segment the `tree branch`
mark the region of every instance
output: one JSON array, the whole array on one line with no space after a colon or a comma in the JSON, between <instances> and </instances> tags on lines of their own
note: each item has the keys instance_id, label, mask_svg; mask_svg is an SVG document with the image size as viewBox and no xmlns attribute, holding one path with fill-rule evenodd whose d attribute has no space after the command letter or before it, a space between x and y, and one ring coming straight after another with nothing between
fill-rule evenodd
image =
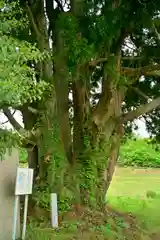
<instances>
[{"instance_id":1,"label":"tree branch","mask_svg":"<svg viewBox=\"0 0 160 240\"><path fill-rule=\"evenodd\" d=\"M36 34L37 38L37 41L41 35L39 31L33 16L32 10L30 8L28 4L26 4L26 9L28 16L28 17L33 28Z\"/></svg>"},{"instance_id":2,"label":"tree branch","mask_svg":"<svg viewBox=\"0 0 160 240\"><path fill-rule=\"evenodd\" d=\"M13 116L13 115L8 108L4 108L3 111L3 112L8 119L9 121L16 130L18 131L24 128L16 121L16 120Z\"/></svg>"},{"instance_id":3,"label":"tree branch","mask_svg":"<svg viewBox=\"0 0 160 240\"><path fill-rule=\"evenodd\" d=\"M55 0L55 2L56 2L59 9L63 12L64 12L64 10L62 4L59 0Z\"/></svg>"},{"instance_id":4,"label":"tree branch","mask_svg":"<svg viewBox=\"0 0 160 240\"><path fill-rule=\"evenodd\" d=\"M20 125L22 124L19 124L13 116L13 115L8 108L4 108L6 109L3 109L3 112L8 119L9 121L12 125L17 131L17 132L23 141L23 142L25 145L29 144L36 145L36 139L38 139L40 137L41 133L39 130L39 129L34 130L33 128L31 131L27 131Z\"/></svg>"},{"instance_id":5,"label":"tree branch","mask_svg":"<svg viewBox=\"0 0 160 240\"><path fill-rule=\"evenodd\" d=\"M3 125L9 122L9 120L7 120L1 123L0 124ZM12 115L13 117L16 111L15 109L14 112L13 111Z\"/></svg>"},{"instance_id":6,"label":"tree branch","mask_svg":"<svg viewBox=\"0 0 160 240\"><path fill-rule=\"evenodd\" d=\"M122 60L133 61L143 60L146 59L146 56L126 56L121 58ZM151 56L149 57L153 60L160 60L160 57Z\"/></svg>"},{"instance_id":7,"label":"tree branch","mask_svg":"<svg viewBox=\"0 0 160 240\"><path fill-rule=\"evenodd\" d=\"M98 58L100 59L95 59L90 61L89 64L90 67L95 67L99 64L102 63L107 62L108 58Z\"/></svg>"},{"instance_id":8,"label":"tree branch","mask_svg":"<svg viewBox=\"0 0 160 240\"><path fill-rule=\"evenodd\" d=\"M125 72L129 73L130 75L130 72L133 76L133 72L135 73L136 71L136 73L141 71L145 71L145 68L152 67L153 67L155 68L152 69L157 68L155 69L156 70L158 70L156 69L158 68L159 71L160 69L160 67L157 67L156 67L155 66L159 65L160 66L160 65L160 64L156 64L158 65L149 65L141 68L134 68L122 67L121 69L122 73ZM96 59L89 61L89 66L92 67L96 67L98 64L107 62L108 60L107 56L106 58L102 58ZM137 57L138 56L132 57L134 56L128 57L128 56L126 57L122 57L121 60L123 61L127 60L128 61L136 61L145 59L146 57L141 56ZM160 58L160 57L152 57L152 59L159 60Z\"/></svg>"},{"instance_id":9,"label":"tree branch","mask_svg":"<svg viewBox=\"0 0 160 240\"><path fill-rule=\"evenodd\" d=\"M160 42L160 34L157 29L154 23L154 20L152 20L152 27L156 37L157 37L159 44Z\"/></svg>"},{"instance_id":10,"label":"tree branch","mask_svg":"<svg viewBox=\"0 0 160 240\"><path fill-rule=\"evenodd\" d=\"M131 86L131 90L132 88L136 93L144 98L148 101L149 99L149 97L145 94L138 88L134 87Z\"/></svg>"},{"instance_id":11,"label":"tree branch","mask_svg":"<svg viewBox=\"0 0 160 240\"><path fill-rule=\"evenodd\" d=\"M3 125L9 122L9 120L7 120L1 123L0 124L1 125Z\"/></svg>"},{"instance_id":12,"label":"tree branch","mask_svg":"<svg viewBox=\"0 0 160 240\"><path fill-rule=\"evenodd\" d=\"M130 77L133 76L139 75L139 76L143 75L148 76L156 75L156 76L158 75L159 77L160 73L160 64L155 64L157 65L150 65L139 68L135 68L123 67L121 69L121 73L125 75L130 76Z\"/></svg>"},{"instance_id":13,"label":"tree branch","mask_svg":"<svg viewBox=\"0 0 160 240\"><path fill-rule=\"evenodd\" d=\"M125 122L134 120L136 118L140 117L140 116L145 114L149 112L158 107L160 107L160 97L157 98L152 100L152 101L145 104L140 105L137 109L129 112L123 115L122 120L123 123L125 123Z\"/></svg>"}]
</instances>

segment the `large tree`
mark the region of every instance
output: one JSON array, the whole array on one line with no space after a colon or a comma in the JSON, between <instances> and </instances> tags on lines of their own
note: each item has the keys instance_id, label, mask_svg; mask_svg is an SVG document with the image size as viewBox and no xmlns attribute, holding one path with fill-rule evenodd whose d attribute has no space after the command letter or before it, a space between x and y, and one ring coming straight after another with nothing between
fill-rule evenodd
<instances>
[{"instance_id":1,"label":"large tree","mask_svg":"<svg viewBox=\"0 0 160 240\"><path fill-rule=\"evenodd\" d=\"M55 190L59 193L60 199L64 199L82 204L95 205L103 205L106 193L109 187L118 157L121 141L128 126L138 117L144 116L150 126L159 119L158 108L160 104L159 86L160 76L160 20L159 16L160 4L155 0L146 1L134 0L96 0L92 1L76 0L65 1L57 0L21 0L15 4L10 1L0 1L4 4L1 13L3 25L1 30L3 37L1 35L1 47L5 55L0 58L4 76L0 83L3 87L0 92L2 96L0 104L2 110L21 137L23 144L27 149L29 166L34 168L36 177L51 191ZM10 111L10 107L20 110L23 116L24 129L17 123ZM10 56L10 46L15 49L17 45L21 50ZM2 63L7 58L7 66Z\"/></svg>"}]
</instances>

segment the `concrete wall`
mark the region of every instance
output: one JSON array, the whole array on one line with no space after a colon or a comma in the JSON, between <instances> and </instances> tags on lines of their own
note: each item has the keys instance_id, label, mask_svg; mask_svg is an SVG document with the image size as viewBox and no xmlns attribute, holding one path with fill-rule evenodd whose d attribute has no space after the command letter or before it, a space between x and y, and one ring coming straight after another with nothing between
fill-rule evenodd
<instances>
[{"instance_id":1,"label":"concrete wall","mask_svg":"<svg viewBox=\"0 0 160 240\"><path fill-rule=\"evenodd\" d=\"M12 238L13 217L14 207L14 198L15 184L17 168L19 163L19 157L18 152L15 148L10 156L8 153L7 153L2 160L2 162L0 159L0 240L11 240ZM20 231L20 210L18 214L17 231L17 238L19 237Z\"/></svg>"}]
</instances>

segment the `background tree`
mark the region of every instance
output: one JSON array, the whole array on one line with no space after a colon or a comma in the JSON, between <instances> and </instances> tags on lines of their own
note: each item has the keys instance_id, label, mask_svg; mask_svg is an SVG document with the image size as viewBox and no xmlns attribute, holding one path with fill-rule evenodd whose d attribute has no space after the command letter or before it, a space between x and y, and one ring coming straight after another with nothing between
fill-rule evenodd
<instances>
[{"instance_id":1,"label":"background tree","mask_svg":"<svg viewBox=\"0 0 160 240\"><path fill-rule=\"evenodd\" d=\"M159 17L160 4L153 0L146 3L136 0L129 1L125 0L90 1L76 0L71 1L33 0L21 0L17 3L12 4L7 1L2 1L3 5L1 16L4 23L10 24L6 31L2 27L3 38L13 39L13 44L8 44L13 48L14 56L10 60L10 67L7 74L1 84L7 86L8 94L11 100L6 100L5 87L1 89L2 99L1 109L18 132L22 133L22 128L18 125L10 112L9 107L20 110L23 116L24 128L23 132L28 133L26 145L28 152L29 167L34 167L36 175L50 192L54 190L59 193L60 200L64 199L68 201L95 206L99 205L103 206L106 192L109 187L118 157L120 145L126 128L135 119L143 115L148 122L153 121L158 123L159 116L157 109L160 105L159 87L160 64L159 59L160 44L159 30L160 26ZM23 52L14 50L18 44L22 46ZM7 59L12 56L7 48L5 55ZM16 60L16 72L12 69ZM6 47L1 43L3 51ZM5 58L3 56L2 65ZM18 58L23 59L19 62Z\"/></svg>"}]
</instances>

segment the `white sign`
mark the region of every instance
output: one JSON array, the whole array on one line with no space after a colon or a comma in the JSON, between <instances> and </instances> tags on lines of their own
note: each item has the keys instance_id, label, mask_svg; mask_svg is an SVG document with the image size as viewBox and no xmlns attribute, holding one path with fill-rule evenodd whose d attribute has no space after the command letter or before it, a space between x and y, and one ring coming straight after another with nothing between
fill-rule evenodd
<instances>
[{"instance_id":1,"label":"white sign","mask_svg":"<svg viewBox=\"0 0 160 240\"><path fill-rule=\"evenodd\" d=\"M56 193L52 193L51 196L51 213L52 227L54 228L58 228L58 210L57 199L57 195Z\"/></svg>"},{"instance_id":2,"label":"white sign","mask_svg":"<svg viewBox=\"0 0 160 240\"><path fill-rule=\"evenodd\" d=\"M15 195L27 195L32 193L33 177L33 169L27 168L18 168L17 171L16 185L15 190Z\"/></svg>"}]
</instances>

